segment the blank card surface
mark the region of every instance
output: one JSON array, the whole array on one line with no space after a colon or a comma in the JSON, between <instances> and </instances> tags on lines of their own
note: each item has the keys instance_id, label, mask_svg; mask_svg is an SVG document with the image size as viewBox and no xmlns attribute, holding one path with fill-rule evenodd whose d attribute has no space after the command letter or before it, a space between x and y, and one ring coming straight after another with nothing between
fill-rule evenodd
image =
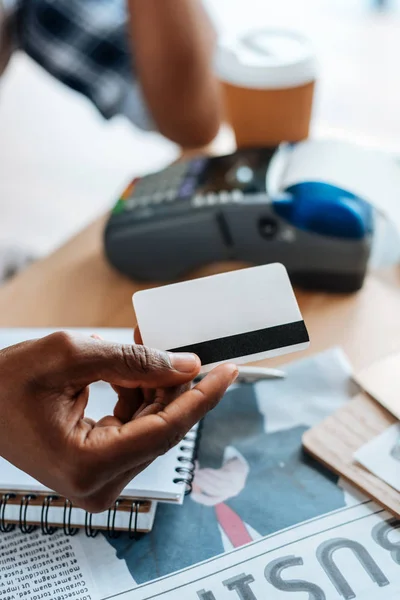
<instances>
[{"instance_id":1,"label":"blank card surface","mask_svg":"<svg viewBox=\"0 0 400 600\"><path fill-rule=\"evenodd\" d=\"M207 368L226 361L241 363L268 358L306 349L309 345L309 337L286 270L282 264L272 264L235 271L138 292L132 297L139 327L145 345L171 351L196 353Z\"/></svg>"}]
</instances>

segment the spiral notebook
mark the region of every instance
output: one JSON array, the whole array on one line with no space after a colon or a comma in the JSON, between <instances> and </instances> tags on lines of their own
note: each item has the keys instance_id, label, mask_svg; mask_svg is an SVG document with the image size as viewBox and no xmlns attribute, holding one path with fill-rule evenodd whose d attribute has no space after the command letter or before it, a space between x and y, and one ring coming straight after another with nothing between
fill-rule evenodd
<instances>
[{"instance_id":1,"label":"spiral notebook","mask_svg":"<svg viewBox=\"0 0 400 600\"><path fill-rule=\"evenodd\" d=\"M0 533L6 533L12 531L17 524L23 533L30 534L39 526L43 534L52 535L58 528L62 528L67 536L73 536L82 528L88 537L95 537L101 529L107 532L109 537L117 537L119 531L126 531L133 537L138 534L151 532L153 526L157 507L157 502L123 499L119 499L110 510L94 515L73 506L69 501L51 494L3 492L0 502Z\"/></svg>"},{"instance_id":2,"label":"spiral notebook","mask_svg":"<svg viewBox=\"0 0 400 600\"><path fill-rule=\"evenodd\" d=\"M28 532L30 524L40 524L44 531L49 527L64 525L65 532L71 532L76 527L85 527L88 535L98 529L118 530L143 531L151 530L158 501L178 504L182 504L185 496L190 490L193 477L195 453L199 439L199 426L196 426L185 438L183 442L164 455L158 458L147 468L130 482L123 491L120 499L111 510L99 515L90 515L70 505L68 500L56 498L52 491L4 459L0 457L0 493L2 497L0 508L0 530L7 529L7 523L19 522L22 529ZM86 415L95 420L112 413L116 400L116 395L109 385L103 382L98 382L90 386L90 395ZM10 346L25 340L43 337L54 331L49 329L0 329L0 349ZM107 340L123 343L132 343L133 334L131 329L97 329L96 333ZM83 329L68 329L81 334L92 335L94 331Z\"/></svg>"}]
</instances>

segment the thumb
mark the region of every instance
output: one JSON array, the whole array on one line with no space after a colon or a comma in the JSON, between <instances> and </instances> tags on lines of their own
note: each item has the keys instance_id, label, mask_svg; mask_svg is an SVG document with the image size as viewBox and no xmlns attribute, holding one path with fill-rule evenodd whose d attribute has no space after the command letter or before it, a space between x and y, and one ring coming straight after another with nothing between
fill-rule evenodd
<instances>
[{"instance_id":1,"label":"thumb","mask_svg":"<svg viewBox=\"0 0 400 600\"><path fill-rule=\"evenodd\" d=\"M75 336L68 334L57 334L47 338L52 345L51 352L62 364L57 365L64 380L80 387L101 380L120 386L129 388L140 387L148 388L177 386L192 380L198 373L201 366L200 360L195 354L177 353L170 353L134 344L117 344L97 339Z\"/></svg>"}]
</instances>

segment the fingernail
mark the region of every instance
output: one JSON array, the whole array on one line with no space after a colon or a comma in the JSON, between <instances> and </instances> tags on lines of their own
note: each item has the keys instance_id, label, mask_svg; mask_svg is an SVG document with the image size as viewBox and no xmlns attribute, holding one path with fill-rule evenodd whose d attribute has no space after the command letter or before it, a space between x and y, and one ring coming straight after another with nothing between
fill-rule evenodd
<instances>
[{"instance_id":1,"label":"fingernail","mask_svg":"<svg viewBox=\"0 0 400 600\"><path fill-rule=\"evenodd\" d=\"M196 370L199 364L199 359L195 354L185 353L168 353L172 367L177 371L184 373L190 373Z\"/></svg>"},{"instance_id":2,"label":"fingernail","mask_svg":"<svg viewBox=\"0 0 400 600\"><path fill-rule=\"evenodd\" d=\"M235 364L231 364L232 371L231 385L235 382L239 374L239 372L238 368Z\"/></svg>"}]
</instances>

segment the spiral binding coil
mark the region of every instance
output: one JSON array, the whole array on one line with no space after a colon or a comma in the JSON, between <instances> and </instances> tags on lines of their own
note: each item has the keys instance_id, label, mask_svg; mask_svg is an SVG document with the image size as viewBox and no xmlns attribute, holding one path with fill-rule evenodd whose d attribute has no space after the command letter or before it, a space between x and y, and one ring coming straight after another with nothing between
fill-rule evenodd
<instances>
[{"instance_id":1,"label":"spiral binding coil","mask_svg":"<svg viewBox=\"0 0 400 600\"><path fill-rule=\"evenodd\" d=\"M58 500L58 496L47 496L43 501L41 515L41 530L44 535L49 535L49 536L53 535L57 531L56 527L49 526L48 519L48 515L50 506L53 501Z\"/></svg>"},{"instance_id":2,"label":"spiral binding coil","mask_svg":"<svg viewBox=\"0 0 400 600\"><path fill-rule=\"evenodd\" d=\"M86 513L85 520L85 530L86 536L90 538L94 538L98 535L99 531L95 529L93 529L92 522L93 515L90 513Z\"/></svg>"},{"instance_id":3,"label":"spiral binding coil","mask_svg":"<svg viewBox=\"0 0 400 600\"><path fill-rule=\"evenodd\" d=\"M70 501L66 499L64 504L63 523L63 530L65 535L71 537L75 536L79 532L79 528L73 528L71 525L71 517L73 505Z\"/></svg>"},{"instance_id":4,"label":"spiral binding coil","mask_svg":"<svg viewBox=\"0 0 400 600\"><path fill-rule=\"evenodd\" d=\"M138 535L138 520L139 508L140 504L138 501L134 501L131 505L128 533L130 539L137 539Z\"/></svg>"},{"instance_id":5,"label":"spiral binding coil","mask_svg":"<svg viewBox=\"0 0 400 600\"><path fill-rule=\"evenodd\" d=\"M15 529L15 524L7 524L5 520L5 511L7 506L8 500L12 499L16 497L14 494L4 494L0 502L0 533L9 533Z\"/></svg>"},{"instance_id":6,"label":"spiral binding coil","mask_svg":"<svg viewBox=\"0 0 400 600\"><path fill-rule=\"evenodd\" d=\"M114 505L113 509L108 510L107 525L107 529L108 535L110 539L117 539L121 533L115 529L115 524L118 507L121 501L117 500Z\"/></svg>"},{"instance_id":7,"label":"spiral binding coil","mask_svg":"<svg viewBox=\"0 0 400 600\"><path fill-rule=\"evenodd\" d=\"M191 494L192 490L195 468L195 461L197 457L198 451L203 425L203 421L200 421L197 431L190 431L183 439L182 444L179 449L182 454L178 457L178 461L183 465L176 468L175 471L179 477L175 477L173 481L176 484L182 484L186 486L185 495Z\"/></svg>"},{"instance_id":8,"label":"spiral binding coil","mask_svg":"<svg viewBox=\"0 0 400 600\"><path fill-rule=\"evenodd\" d=\"M31 500L37 499L35 495L25 495L21 500L20 507L20 511L19 526L22 533L26 534L30 534L36 530L36 526L27 524L27 511Z\"/></svg>"},{"instance_id":9,"label":"spiral binding coil","mask_svg":"<svg viewBox=\"0 0 400 600\"><path fill-rule=\"evenodd\" d=\"M50 495L44 498L42 503L40 528L42 533L49 536L54 535L58 529L62 528L65 535L71 537L76 535L80 530L71 525L71 521L73 505L69 500L65 500L63 512L63 524L58 527L49 524L49 511L53 502L59 500L58 496ZM34 495L24 495L19 504L19 527L22 533L26 534L30 534L37 529L37 525L28 525L28 511L31 501L38 498ZM14 523L7 523L6 514L6 510L10 500L14 500L17 498L16 494L8 493L2 496L0 500L0 533L9 533L17 527ZM130 511L128 533L130 539L137 539L138 535L138 520L141 503L138 499L132 502ZM112 508L108 511L107 524L107 533L109 538L114 539L118 538L121 532L116 529L116 519L121 500L117 500ZM92 522L93 518L92 514L86 512L84 529L87 537L94 538L98 535L99 531L94 527Z\"/></svg>"}]
</instances>

